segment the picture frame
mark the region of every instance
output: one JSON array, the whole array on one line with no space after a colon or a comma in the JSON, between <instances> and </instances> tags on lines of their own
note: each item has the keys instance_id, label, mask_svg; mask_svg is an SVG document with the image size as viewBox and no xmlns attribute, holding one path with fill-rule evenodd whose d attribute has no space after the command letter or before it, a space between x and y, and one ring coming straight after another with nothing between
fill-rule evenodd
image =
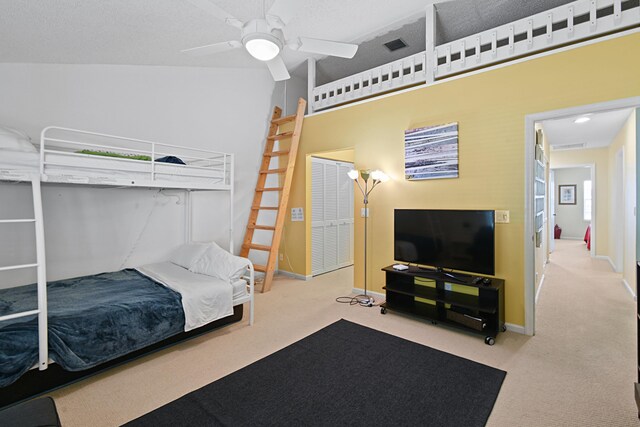
<instances>
[{"instance_id":1,"label":"picture frame","mask_svg":"<svg viewBox=\"0 0 640 427\"><path fill-rule=\"evenodd\" d=\"M576 185L558 185L558 199L560 205L576 205Z\"/></svg>"},{"instance_id":2,"label":"picture frame","mask_svg":"<svg viewBox=\"0 0 640 427\"><path fill-rule=\"evenodd\" d=\"M424 180L448 178L458 178L459 174L458 141L458 121L446 124L405 130L405 180Z\"/></svg>"}]
</instances>

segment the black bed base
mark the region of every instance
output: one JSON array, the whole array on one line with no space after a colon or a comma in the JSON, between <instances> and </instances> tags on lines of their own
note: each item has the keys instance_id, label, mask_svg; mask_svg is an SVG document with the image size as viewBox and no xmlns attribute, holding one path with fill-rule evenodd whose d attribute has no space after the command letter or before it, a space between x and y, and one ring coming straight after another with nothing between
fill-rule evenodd
<instances>
[{"instance_id":1,"label":"black bed base","mask_svg":"<svg viewBox=\"0 0 640 427\"><path fill-rule=\"evenodd\" d=\"M82 380L111 368L195 337L226 325L240 321L243 316L243 304L234 306L234 314L218 320L188 332L183 332L141 349L86 370L76 372L66 371L56 364L50 364L47 369L42 371L35 369L28 371L14 383L6 387L0 388L0 408L14 404L37 396L72 383Z\"/></svg>"}]
</instances>

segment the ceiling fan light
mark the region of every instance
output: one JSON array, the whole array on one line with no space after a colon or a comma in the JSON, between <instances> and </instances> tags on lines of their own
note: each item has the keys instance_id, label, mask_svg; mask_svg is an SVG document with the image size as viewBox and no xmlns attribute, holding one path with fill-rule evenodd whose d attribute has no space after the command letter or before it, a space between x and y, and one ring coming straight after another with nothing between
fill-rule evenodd
<instances>
[{"instance_id":1,"label":"ceiling fan light","mask_svg":"<svg viewBox=\"0 0 640 427\"><path fill-rule=\"evenodd\" d=\"M245 47L249 54L255 58L262 61L269 61L276 57L280 51L281 47L278 42L279 42L275 37L265 34L261 34L250 38L248 40L244 40Z\"/></svg>"}]
</instances>

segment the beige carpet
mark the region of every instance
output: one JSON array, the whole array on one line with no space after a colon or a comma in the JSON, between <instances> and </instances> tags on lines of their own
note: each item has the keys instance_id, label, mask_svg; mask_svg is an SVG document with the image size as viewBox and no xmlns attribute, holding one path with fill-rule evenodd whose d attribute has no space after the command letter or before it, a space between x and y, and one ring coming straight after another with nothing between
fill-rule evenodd
<instances>
[{"instance_id":1,"label":"beige carpet","mask_svg":"<svg viewBox=\"0 0 640 427\"><path fill-rule=\"evenodd\" d=\"M352 269L348 268L320 276L308 282L278 278L270 293L257 295L256 323L250 328L246 320L52 393L64 426L112 426L121 424L188 393L302 338L335 321L342 318L508 371L488 426L634 426L638 424L632 388L635 377L635 351L634 302L606 262L590 259L580 242L558 242L546 275L537 312L537 336L529 337L510 332L499 335L495 347L486 346L480 337L390 312L383 316L378 309L334 303L335 297L349 294L352 288ZM261 398L247 390L246 400L250 402ZM408 390L408 392L430 392L426 390Z\"/></svg>"}]
</instances>

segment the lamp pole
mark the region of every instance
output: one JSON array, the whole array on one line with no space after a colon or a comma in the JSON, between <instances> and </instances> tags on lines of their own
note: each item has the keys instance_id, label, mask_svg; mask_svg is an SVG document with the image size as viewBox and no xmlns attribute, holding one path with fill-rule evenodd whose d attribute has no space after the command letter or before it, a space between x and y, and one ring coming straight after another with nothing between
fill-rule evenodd
<instances>
[{"instance_id":1,"label":"lamp pole","mask_svg":"<svg viewBox=\"0 0 640 427\"><path fill-rule=\"evenodd\" d=\"M388 180L388 176L381 171L377 170L372 171L366 170L356 171L358 170L351 170L348 174L350 178L354 180L363 195L364 213L364 294L355 297L360 305L371 307L375 302L374 298L367 294L367 239L368 231L367 231L369 211L368 212L369 195L378 184ZM373 180L371 188L368 187L369 177ZM360 182L361 179L363 181L364 187Z\"/></svg>"}]
</instances>

